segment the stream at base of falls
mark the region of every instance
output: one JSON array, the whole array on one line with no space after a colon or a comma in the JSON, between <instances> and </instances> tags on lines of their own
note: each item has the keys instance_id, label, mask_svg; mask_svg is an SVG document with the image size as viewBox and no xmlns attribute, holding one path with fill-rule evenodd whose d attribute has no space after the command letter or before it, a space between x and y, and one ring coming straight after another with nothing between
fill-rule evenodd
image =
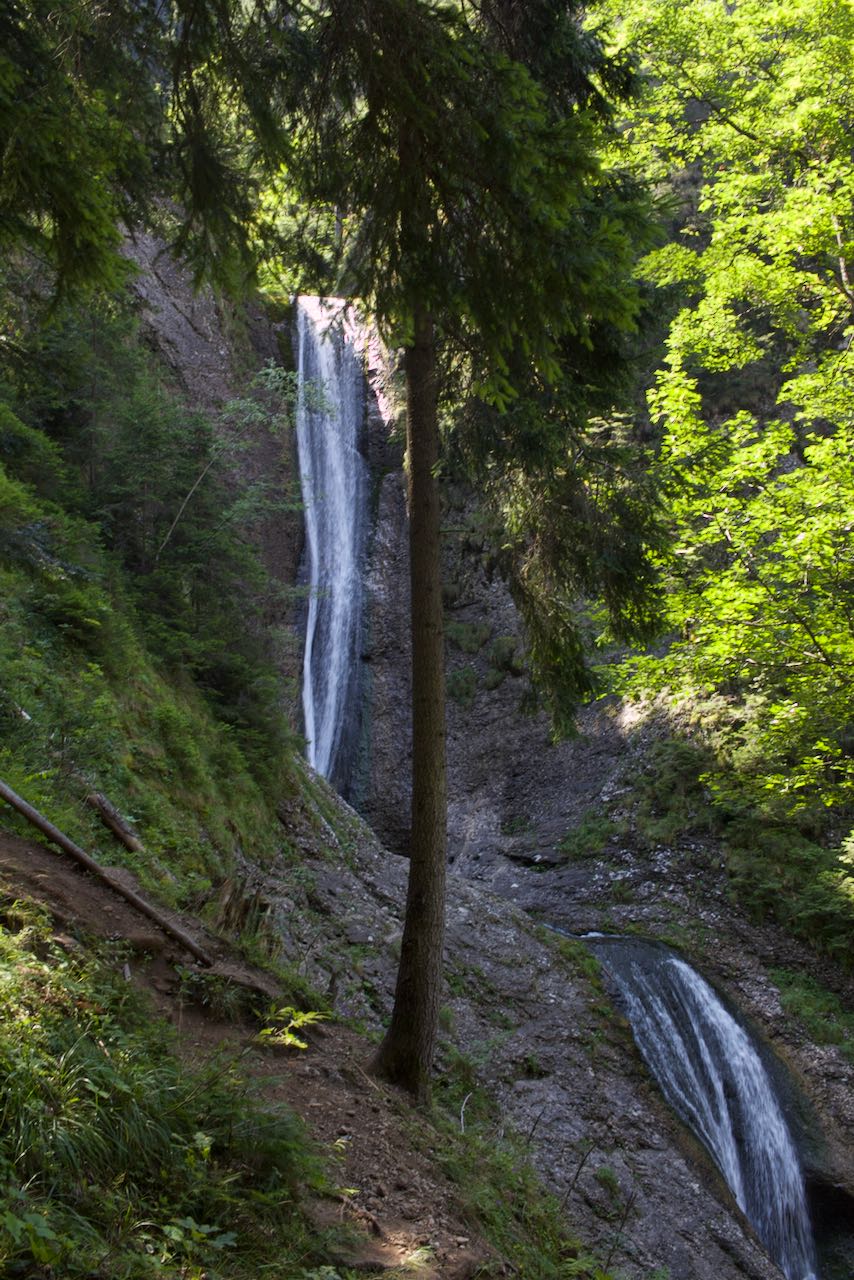
<instances>
[{"instance_id":1,"label":"stream at base of falls","mask_svg":"<svg viewBox=\"0 0 854 1280\"><path fill-rule=\"evenodd\" d=\"M296 428L306 535L306 575L309 588L302 687L303 717L309 763L346 796L358 729L359 678L362 620L362 576L367 524L368 470L358 447L364 419L365 389L360 361L340 322L343 303L310 297L297 298L297 344L298 394Z\"/></svg>"},{"instance_id":2,"label":"stream at base of falls","mask_svg":"<svg viewBox=\"0 0 854 1280\"><path fill-rule=\"evenodd\" d=\"M817 1262L799 1158L774 1087L753 1039L699 974L673 951L661 944L626 938L592 937L585 939L616 983L639 1050L669 1103L707 1147L742 1210L770 1255L789 1280L817 1280Z\"/></svg>"}]
</instances>

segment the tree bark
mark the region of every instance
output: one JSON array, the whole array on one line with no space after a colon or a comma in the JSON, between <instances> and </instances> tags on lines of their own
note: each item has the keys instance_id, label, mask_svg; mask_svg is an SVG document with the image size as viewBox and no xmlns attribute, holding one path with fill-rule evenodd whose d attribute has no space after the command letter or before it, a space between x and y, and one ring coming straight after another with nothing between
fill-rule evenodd
<instances>
[{"instance_id":1,"label":"tree bark","mask_svg":"<svg viewBox=\"0 0 854 1280\"><path fill-rule=\"evenodd\" d=\"M92 791L85 794L85 802L97 811L101 820L104 824L126 848L134 852L142 851L144 847L142 841L103 793Z\"/></svg>"},{"instance_id":2,"label":"tree bark","mask_svg":"<svg viewBox=\"0 0 854 1280\"><path fill-rule=\"evenodd\" d=\"M401 952L391 1024L374 1061L375 1071L424 1100L428 1097L438 1023L444 939L444 914L446 867L446 792L444 655L440 557L440 510L436 470L439 454L437 387L432 316L423 308L416 309L414 341L404 354L407 391L407 451L411 602L412 670L412 805L409 879Z\"/></svg>"}]
</instances>

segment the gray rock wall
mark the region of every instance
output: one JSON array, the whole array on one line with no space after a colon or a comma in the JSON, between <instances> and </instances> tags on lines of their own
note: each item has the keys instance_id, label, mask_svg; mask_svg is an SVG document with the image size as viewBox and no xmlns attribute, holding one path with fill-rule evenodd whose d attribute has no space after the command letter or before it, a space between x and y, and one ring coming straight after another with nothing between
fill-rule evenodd
<instances>
[{"instance_id":1,"label":"gray rock wall","mask_svg":"<svg viewBox=\"0 0 854 1280\"><path fill-rule=\"evenodd\" d=\"M450 946L520 1010L518 1029L489 1060L489 1074L508 1114L523 1133L535 1126L534 1156L551 1186L564 1195L578 1165L581 1144L593 1141L632 1203L625 1232L647 1258L669 1266L671 1280L778 1274L749 1242L738 1210L701 1149L666 1110L625 1042L601 1049L587 1061L578 1051L578 1002L524 932L503 934L503 952L486 922L504 918L490 900L495 893L533 917L573 930L639 931L677 943L743 1009L793 1074L791 1118L799 1132L819 1218L845 1238L827 1275L845 1277L854 1254L854 1067L835 1046L817 1046L785 1011L767 969L780 965L828 978L819 959L780 930L750 922L732 900L715 842L682 839L652 848L632 836L627 774L640 766L654 731L639 709L609 699L579 712L579 737L554 746L545 718L519 709L526 682L513 663L495 664L520 638L520 624L506 586L493 573L467 499L446 511L447 657L448 682L449 856L453 871L449 912ZM367 782L359 807L387 848L407 852L410 766L409 710L408 567L403 473L387 472L381 480L369 574L371 682ZM614 826L598 857L569 859L560 845L585 820ZM477 1012L461 1007L456 1027L463 1043L478 1044ZM581 1177L578 1192L594 1218L604 1192ZM536 1078L526 1078L519 1065L530 1053L540 1063ZM625 1275L642 1275L620 1258Z\"/></svg>"}]
</instances>

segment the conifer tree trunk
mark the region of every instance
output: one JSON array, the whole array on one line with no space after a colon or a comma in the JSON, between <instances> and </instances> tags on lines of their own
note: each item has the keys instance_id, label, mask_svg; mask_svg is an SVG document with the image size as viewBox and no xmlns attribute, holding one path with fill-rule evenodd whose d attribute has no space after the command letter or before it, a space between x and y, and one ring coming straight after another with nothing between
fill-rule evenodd
<instances>
[{"instance_id":1,"label":"conifer tree trunk","mask_svg":"<svg viewBox=\"0 0 854 1280\"><path fill-rule=\"evenodd\" d=\"M376 1071L423 1099L428 1096L438 1021L443 950L446 865L446 790L444 659L440 556L440 513L436 469L439 451L436 374L432 317L424 308L416 309L414 343L405 352L411 595L413 764L410 866L405 920L392 1021L374 1062Z\"/></svg>"}]
</instances>

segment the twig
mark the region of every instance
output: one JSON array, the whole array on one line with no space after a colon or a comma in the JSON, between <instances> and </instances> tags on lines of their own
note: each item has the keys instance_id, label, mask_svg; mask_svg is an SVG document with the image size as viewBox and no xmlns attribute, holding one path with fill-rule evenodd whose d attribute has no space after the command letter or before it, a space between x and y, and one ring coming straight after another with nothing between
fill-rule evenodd
<instances>
[{"instance_id":1,"label":"twig","mask_svg":"<svg viewBox=\"0 0 854 1280\"><path fill-rule=\"evenodd\" d=\"M546 1108L544 1106L536 1117L528 1134L525 1140L527 1144L531 1143L535 1134L540 1121L545 1113Z\"/></svg>"},{"instance_id":2,"label":"twig","mask_svg":"<svg viewBox=\"0 0 854 1280\"><path fill-rule=\"evenodd\" d=\"M614 1235L610 1250L604 1263L604 1270L608 1272L613 1257L621 1243L623 1231L637 1196L637 1189L634 1187L626 1202L623 1214L618 1228Z\"/></svg>"},{"instance_id":3,"label":"twig","mask_svg":"<svg viewBox=\"0 0 854 1280\"><path fill-rule=\"evenodd\" d=\"M467 1104L473 1093L469 1092L464 1099L460 1111L460 1125L461 1133L465 1134L465 1128L464 1115Z\"/></svg>"},{"instance_id":4,"label":"twig","mask_svg":"<svg viewBox=\"0 0 854 1280\"><path fill-rule=\"evenodd\" d=\"M356 1070L371 1087L377 1092L382 1093L382 1090L377 1082L368 1075L358 1063L353 1063Z\"/></svg>"},{"instance_id":5,"label":"twig","mask_svg":"<svg viewBox=\"0 0 854 1280\"><path fill-rule=\"evenodd\" d=\"M596 1145L591 1141L586 1147L578 1164L561 1203L561 1213L565 1210L569 1199L577 1183L585 1165Z\"/></svg>"},{"instance_id":6,"label":"twig","mask_svg":"<svg viewBox=\"0 0 854 1280\"><path fill-rule=\"evenodd\" d=\"M181 503L169 529L157 550L154 558L155 564L159 562L160 557L170 540L188 504L196 491L206 476L225 450L224 446L214 452L194 482Z\"/></svg>"}]
</instances>

